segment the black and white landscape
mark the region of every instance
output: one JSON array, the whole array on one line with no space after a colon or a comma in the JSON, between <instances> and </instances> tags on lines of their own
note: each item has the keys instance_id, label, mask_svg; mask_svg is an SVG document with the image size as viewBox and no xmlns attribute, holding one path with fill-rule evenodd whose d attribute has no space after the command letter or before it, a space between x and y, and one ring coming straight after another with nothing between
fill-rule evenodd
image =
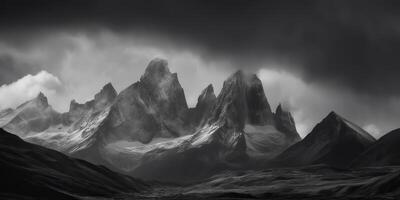
<instances>
[{"instance_id":1,"label":"black and white landscape","mask_svg":"<svg viewBox=\"0 0 400 200\"><path fill-rule=\"evenodd\" d=\"M327 199L344 200L377 199L388 200L400 198L400 89L397 49L400 38L398 31L400 7L395 1L217 1L91 1L16 1L0 3L0 6L0 42L0 199L249 199L300 200Z\"/></svg>"}]
</instances>

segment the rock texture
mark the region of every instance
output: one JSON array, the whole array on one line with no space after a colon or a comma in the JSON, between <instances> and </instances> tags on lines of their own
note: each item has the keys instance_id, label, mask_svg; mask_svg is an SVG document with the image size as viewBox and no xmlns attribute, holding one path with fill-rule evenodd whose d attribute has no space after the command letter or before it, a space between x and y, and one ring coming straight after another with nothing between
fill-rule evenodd
<instances>
[{"instance_id":1,"label":"rock texture","mask_svg":"<svg viewBox=\"0 0 400 200\"><path fill-rule=\"evenodd\" d=\"M178 80L176 73L171 73L167 65L167 61L160 59L154 59L148 65L144 74L140 79L140 81L133 84L124 90L118 95L114 104L111 108L110 114L105 132L109 133L108 136L113 140L122 140L139 141L143 143L148 143L155 137L177 137L183 135L188 134L184 127L184 121L188 108L183 90Z\"/></svg>"},{"instance_id":2,"label":"rock texture","mask_svg":"<svg viewBox=\"0 0 400 200\"><path fill-rule=\"evenodd\" d=\"M223 169L247 168L257 162L274 157L295 142L299 137L296 131L293 119L289 112L278 109L276 114L272 113L261 82L256 75L238 71L230 76L224 83L220 94L216 98L212 84L205 88L199 96L196 107L188 109L184 92L178 80L177 74L170 72L167 61L160 59L154 59L149 63L139 81L129 86L118 94L110 83L105 85L100 92L96 94L93 100L81 104L75 101L71 101L69 111L61 114L54 112L54 116L46 117L46 123L39 122L40 129L33 129L31 125L24 128L19 123L15 123L13 132L23 136L24 140L45 146L91 162L97 164L101 164L113 169L140 175L146 178L158 178L167 180L174 177L184 180L190 178L189 173L196 173L198 178L209 176ZM39 95L37 99L29 103L41 120L45 109L52 111L43 95ZM29 134L18 132L25 129ZM7 117L1 117L2 121L7 121ZM13 111L10 113L21 113Z\"/></svg>"},{"instance_id":3,"label":"rock texture","mask_svg":"<svg viewBox=\"0 0 400 200\"><path fill-rule=\"evenodd\" d=\"M84 121L90 120L90 118L94 118L97 114L113 104L116 97L117 93L111 83L107 83L101 90L101 91L96 94L93 100L88 101L83 104L79 104L73 99L70 104L69 112L65 113L63 117L67 119L67 124L74 123L75 128L79 128Z\"/></svg>"},{"instance_id":4,"label":"rock texture","mask_svg":"<svg viewBox=\"0 0 400 200\"><path fill-rule=\"evenodd\" d=\"M278 130L286 134L288 138L290 138L295 142L300 141L301 138L300 138L298 133L296 129L295 122L290 112L283 110L282 106L280 103L276 109L274 117L277 130Z\"/></svg>"},{"instance_id":5,"label":"rock texture","mask_svg":"<svg viewBox=\"0 0 400 200\"><path fill-rule=\"evenodd\" d=\"M262 125L273 124L273 115L271 111L270 106L265 95L262 84L256 75L249 75L240 70L239 70L228 78L224 83L220 94L219 94L217 102L212 114L210 121L212 123L219 121L224 121L229 124L230 127L235 127L243 130L245 124L253 124Z\"/></svg>"},{"instance_id":6,"label":"rock texture","mask_svg":"<svg viewBox=\"0 0 400 200\"><path fill-rule=\"evenodd\" d=\"M336 167L347 167L351 161L372 145L375 141L375 139L365 131L337 114L332 112L318 124L313 129L303 140L295 144L278 156L275 160L281 166L300 166L318 164L325 164Z\"/></svg>"},{"instance_id":7,"label":"rock texture","mask_svg":"<svg viewBox=\"0 0 400 200\"><path fill-rule=\"evenodd\" d=\"M202 126L208 120L210 116L217 99L214 93L214 90L212 85L210 84L202 91L198 98L198 99L197 103L195 107L190 109L189 112L188 116L187 123L192 125L193 126Z\"/></svg>"},{"instance_id":8,"label":"rock texture","mask_svg":"<svg viewBox=\"0 0 400 200\"><path fill-rule=\"evenodd\" d=\"M365 151L352 162L352 167L369 167L374 166L372 167L381 166L400 166L400 129L396 129L388 133L383 136L369 148Z\"/></svg>"},{"instance_id":9,"label":"rock texture","mask_svg":"<svg viewBox=\"0 0 400 200\"><path fill-rule=\"evenodd\" d=\"M145 155L140 164L131 174L147 179L154 179L168 181L180 181L185 182L192 181L208 177L213 174L225 169L232 169L247 168L251 165L253 161L261 158L265 159L282 151L292 143L284 134L276 130L274 120L274 116L271 110L263 89L261 82L255 75L249 75L239 70L226 80L207 121L194 135L178 144L176 147L167 149L157 149L149 152Z\"/></svg>"}]
</instances>

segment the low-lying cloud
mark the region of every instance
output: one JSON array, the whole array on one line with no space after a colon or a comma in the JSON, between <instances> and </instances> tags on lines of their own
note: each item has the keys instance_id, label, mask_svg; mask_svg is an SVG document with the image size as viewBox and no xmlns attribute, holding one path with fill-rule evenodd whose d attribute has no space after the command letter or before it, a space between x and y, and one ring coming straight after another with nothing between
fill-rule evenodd
<instances>
[{"instance_id":1,"label":"low-lying cloud","mask_svg":"<svg viewBox=\"0 0 400 200\"><path fill-rule=\"evenodd\" d=\"M34 75L29 74L9 84L5 84L0 87L0 109L13 108L28 100L33 98L37 96L40 91L51 97L60 96L63 92L64 88L60 80L55 76L51 74L46 71L42 71Z\"/></svg>"}]
</instances>

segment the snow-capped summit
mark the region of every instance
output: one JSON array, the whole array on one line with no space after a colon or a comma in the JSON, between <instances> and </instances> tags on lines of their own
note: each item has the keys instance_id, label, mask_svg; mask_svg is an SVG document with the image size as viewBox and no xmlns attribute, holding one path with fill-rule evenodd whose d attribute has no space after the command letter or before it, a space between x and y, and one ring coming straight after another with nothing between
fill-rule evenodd
<instances>
[{"instance_id":1,"label":"snow-capped summit","mask_svg":"<svg viewBox=\"0 0 400 200\"><path fill-rule=\"evenodd\" d=\"M344 167L349 165L352 160L376 141L372 136L361 128L340 116L334 112L330 112L321 122L317 124L309 134L302 140L289 148L276 158L276 161L282 165L294 166L298 166L316 164L326 164L338 167Z\"/></svg>"}]
</instances>

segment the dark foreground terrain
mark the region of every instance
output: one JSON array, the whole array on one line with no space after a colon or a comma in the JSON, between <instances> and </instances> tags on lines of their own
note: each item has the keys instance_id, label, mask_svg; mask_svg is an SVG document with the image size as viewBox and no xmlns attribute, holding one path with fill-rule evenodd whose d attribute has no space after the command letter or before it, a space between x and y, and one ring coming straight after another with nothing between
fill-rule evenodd
<instances>
[{"instance_id":1,"label":"dark foreground terrain","mask_svg":"<svg viewBox=\"0 0 400 200\"><path fill-rule=\"evenodd\" d=\"M353 171L334 169L324 166L311 166L299 169L290 168L282 169L270 169L261 171L229 172L218 175L201 182L188 186L156 186L151 193L141 193L133 197L127 197L121 199L272 199L276 200L297 199L370 199L400 199L400 167L365 168Z\"/></svg>"},{"instance_id":2,"label":"dark foreground terrain","mask_svg":"<svg viewBox=\"0 0 400 200\"><path fill-rule=\"evenodd\" d=\"M64 199L68 200L73 199L83 199L87 197L96 197L96 199L107 197L111 198L120 194L128 194L137 192L147 190L148 186L141 181L112 171L104 167L94 165L82 160L72 158L56 151L52 150L36 145L28 143L18 137L0 129L0 199L41 199L59 200Z\"/></svg>"},{"instance_id":3,"label":"dark foreground terrain","mask_svg":"<svg viewBox=\"0 0 400 200\"><path fill-rule=\"evenodd\" d=\"M281 168L260 170L256 171L224 172L202 181L185 185L172 184L148 181L144 182L116 173L101 166L93 165L85 161L71 158L53 150L27 143L19 138L0 129L0 199L118 199L122 200L137 199L279 199L361 199L400 199L400 167L384 167L364 168L357 170L342 170L320 165L298 168Z\"/></svg>"}]
</instances>

